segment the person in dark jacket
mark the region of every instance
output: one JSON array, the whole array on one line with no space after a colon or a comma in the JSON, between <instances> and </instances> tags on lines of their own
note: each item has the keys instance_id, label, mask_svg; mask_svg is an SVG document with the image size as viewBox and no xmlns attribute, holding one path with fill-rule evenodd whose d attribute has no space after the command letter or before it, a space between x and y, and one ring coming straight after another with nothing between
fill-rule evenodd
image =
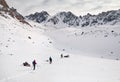
<instances>
[{"instance_id":1,"label":"person in dark jacket","mask_svg":"<svg viewBox=\"0 0 120 82\"><path fill-rule=\"evenodd\" d=\"M33 65L33 70L35 70L36 64L37 64L35 59L32 63Z\"/></svg>"},{"instance_id":2,"label":"person in dark jacket","mask_svg":"<svg viewBox=\"0 0 120 82\"><path fill-rule=\"evenodd\" d=\"M63 54L61 54L61 58L63 58Z\"/></svg>"},{"instance_id":3,"label":"person in dark jacket","mask_svg":"<svg viewBox=\"0 0 120 82\"><path fill-rule=\"evenodd\" d=\"M51 65L52 61L52 58L50 56L49 58L49 62Z\"/></svg>"}]
</instances>

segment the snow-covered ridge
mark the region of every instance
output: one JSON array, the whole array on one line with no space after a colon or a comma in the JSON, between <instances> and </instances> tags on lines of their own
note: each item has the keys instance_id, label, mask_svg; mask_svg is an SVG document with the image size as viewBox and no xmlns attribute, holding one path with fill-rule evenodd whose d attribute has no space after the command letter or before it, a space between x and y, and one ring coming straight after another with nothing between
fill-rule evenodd
<instances>
[{"instance_id":1,"label":"snow-covered ridge","mask_svg":"<svg viewBox=\"0 0 120 82\"><path fill-rule=\"evenodd\" d=\"M87 15L81 16L77 16L75 15L71 12L62 12L55 14L57 15L51 16L45 11L43 11L39 13L37 11L37 15L35 12L35 14L31 14L25 17L27 18L27 19L36 21L36 22L40 23L44 23L46 25L60 26L60 24L69 26L82 27L90 26L103 25L107 25L105 24L110 25L120 24L120 9L118 10L113 10L105 12L100 13L97 15L92 15L88 13Z\"/></svg>"}]
</instances>

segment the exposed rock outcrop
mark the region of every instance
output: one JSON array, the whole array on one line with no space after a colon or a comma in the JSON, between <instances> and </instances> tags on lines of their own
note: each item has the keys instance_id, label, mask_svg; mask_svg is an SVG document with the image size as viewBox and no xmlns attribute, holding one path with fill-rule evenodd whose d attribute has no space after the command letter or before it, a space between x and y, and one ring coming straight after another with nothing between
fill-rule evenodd
<instances>
[{"instance_id":1,"label":"exposed rock outcrop","mask_svg":"<svg viewBox=\"0 0 120 82\"><path fill-rule=\"evenodd\" d=\"M31 26L28 22L26 22L24 17L19 13L18 13L16 9L12 7L12 8L9 7L5 0L0 0L0 13L3 17L4 15L3 11L4 12L6 13L4 14L9 14L10 16L19 20L19 21L28 25Z\"/></svg>"}]
</instances>

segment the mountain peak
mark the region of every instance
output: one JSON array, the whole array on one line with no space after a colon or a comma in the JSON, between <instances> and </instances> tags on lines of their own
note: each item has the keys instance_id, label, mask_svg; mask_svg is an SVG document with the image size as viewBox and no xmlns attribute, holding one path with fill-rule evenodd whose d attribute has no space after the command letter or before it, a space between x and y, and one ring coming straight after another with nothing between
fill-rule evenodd
<instances>
[{"instance_id":1,"label":"mountain peak","mask_svg":"<svg viewBox=\"0 0 120 82\"><path fill-rule=\"evenodd\" d=\"M49 16L48 18L48 14L49 15L45 10L44 14L43 16L43 12L39 13L37 13L27 16L26 17L31 20L34 20L39 23L44 22L46 26L47 24L49 25L53 25L57 26L58 24L59 28L61 24L63 27L63 23L64 24L68 26L76 26L74 27L78 26L81 27L92 26L99 25L110 24L108 25L120 24L120 9L118 10L113 10L105 12L100 13L97 15L91 15L89 12L88 14L83 16L79 16L79 17L75 15L71 12L70 11L66 12L65 11L61 12L58 13L53 16ZM44 20L40 20L42 19L44 18L46 19ZM46 16L45 18L46 15L45 13L47 13L47 18ZM37 14L37 18L36 16Z\"/></svg>"},{"instance_id":2,"label":"mountain peak","mask_svg":"<svg viewBox=\"0 0 120 82\"><path fill-rule=\"evenodd\" d=\"M42 22L47 20L47 19L50 15L45 11L40 11L42 12L37 12L33 14L31 14L28 16L25 17L28 19L33 20L39 23L43 23Z\"/></svg>"}]
</instances>

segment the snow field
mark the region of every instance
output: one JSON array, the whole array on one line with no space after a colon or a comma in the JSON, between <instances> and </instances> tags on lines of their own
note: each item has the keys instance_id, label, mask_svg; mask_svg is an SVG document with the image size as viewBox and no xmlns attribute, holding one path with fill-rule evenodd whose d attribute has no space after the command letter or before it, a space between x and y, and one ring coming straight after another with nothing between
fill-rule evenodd
<instances>
[{"instance_id":1,"label":"snow field","mask_svg":"<svg viewBox=\"0 0 120 82\"><path fill-rule=\"evenodd\" d=\"M83 28L84 29L72 28L64 28L60 29L52 28L48 28L31 23L33 26L32 28L28 26L22 24L14 20L8 16L9 18L10 19L6 19L0 16L0 69L0 82L120 82L120 61L115 59L118 58L119 60L119 48L120 50L119 43L118 43L120 39L119 33L119 29L118 27L110 28L97 28L97 29L101 30L96 32L96 29L92 29L87 30ZM34 71L32 70L32 66L30 67L26 67L22 66L22 63L26 61L32 65L31 63L35 58L37 62L36 70ZM111 32L111 30L115 30L115 33L119 34L116 37L112 34L108 34L109 37L104 37L105 34ZM50 56L53 58L53 62L51 65L47 62L46 61ZM67 55L69 54L71 56L68 58L60 58L60 54ZM110 57L109 54L113 54ZM84 31L82 35L80 34ZM106 29L108 29L107 31L106 33ZM103 31L102 33L99 31Z\"/></svg>"}]
</instances>

